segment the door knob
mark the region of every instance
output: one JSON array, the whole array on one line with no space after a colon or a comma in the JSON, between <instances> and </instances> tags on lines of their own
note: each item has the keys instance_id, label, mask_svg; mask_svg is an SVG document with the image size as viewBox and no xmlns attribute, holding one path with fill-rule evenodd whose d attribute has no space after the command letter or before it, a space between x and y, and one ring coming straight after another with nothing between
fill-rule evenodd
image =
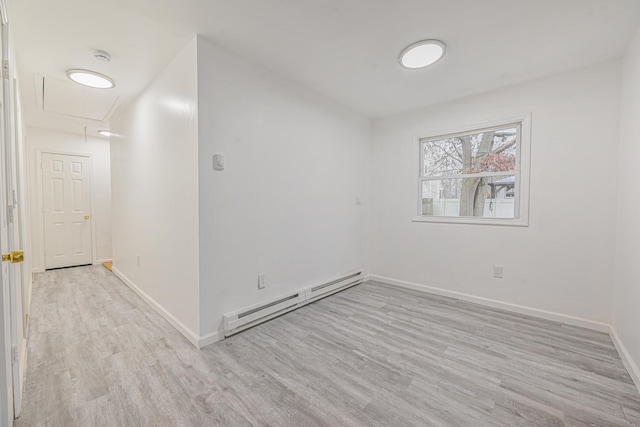
<instances>
[{"instance_id":1,"label":"door knob","mask_svg":"<svg viewBox=\"0 0 640 427\"><path fill-rule=\"evenodd\" d=\"M86 220L90 218L90 216L89 215L85 215L84 218Z\"/></svg>"},{"instance_id":2,"label":"door knob","mask_svg":"<svg viewBox=\"0 0 640 427\"><path fill-rule=\"evenodd\" d=\"M9 253L5 254L2 254L2 262L9 261L12 263L19 263L24 261L24 251L20 250L14 250Z\"/></svg>"}]
</instances>

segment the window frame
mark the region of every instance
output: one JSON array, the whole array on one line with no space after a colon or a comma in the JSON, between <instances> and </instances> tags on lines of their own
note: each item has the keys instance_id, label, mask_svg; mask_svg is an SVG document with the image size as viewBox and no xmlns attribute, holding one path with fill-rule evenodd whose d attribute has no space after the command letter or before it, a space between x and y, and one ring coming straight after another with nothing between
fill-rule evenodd
<instances>
[{"instance_id":1,"label":"window frame","mask_svg":"<svg viewBox=\"0 0 640 427\"><path fill-rule=\"evenodd\" d=\"M413 222L463 224L513 226L527 227L529 223L529 184L530 162L531 126L531 113L513 118L479 123L473 125L459 126L453 130L429 131L421 133L429 136L418 136L414 137L417 148L417 158L415 163L418 167L417 186L417 196L413 204L415 208ZM428 178L424 176L424 156L422 152L423 141L441 139L477 133L506 127L507 126L520 126L520 137L516 144L516 167L514 171L494 172L484 172L476 174L464 174L453 177L449 176ZM426 216L422 216L422 182L441 179L492 176L499 176L502 175L515 175L514 219L501 218Z\"/></svg>"}]
</instances>

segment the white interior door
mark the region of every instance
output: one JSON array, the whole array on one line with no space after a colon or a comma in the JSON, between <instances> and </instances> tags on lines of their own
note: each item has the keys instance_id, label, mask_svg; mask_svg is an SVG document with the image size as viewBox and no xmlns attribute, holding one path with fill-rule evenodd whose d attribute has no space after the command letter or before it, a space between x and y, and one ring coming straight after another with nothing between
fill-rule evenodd
<instances>
[{"instance_id":1,"label":"white interior door","mask_svg":"<svg viewBox=\"0 0 640 427\"><path fill-rule=\"evenodd\" d=\"M5 355L9 360L11 375L13 414L16 418L20 413L26 350L26 334L24 318L22 272L20 263L13 263L16 252L21 250L21 203L18 188L21 184L22 176L18 171L19 161L17 157L17 147L21 145L14 124L17 113L16 97L13 92L12 77L15 73L12 68L9 59L9 45L8 40L9 32L8 23L3 15L2 24L2 58L3 62L2 79L2 158L0 174L2 193L1 201L3 208L0 215L0 244L3 254L2 272L3 298L8 296L10 319L10 348L5 348ZM5 254L11 254L12 262L4 262Z\"/></svg>"},{"instance_id":2,"label":"white interior door","mask_svg":"<svg viewBox=\"0 0 640 427\"><path fill-rule=\"evenodd\" d=\"M89 157L73 155L50 153L43 153L41 162L43 182L42 186L44 223L45 269L92 264L92 252L91 199L91 163Z\"/></svg>"},{"instance_id":3,"label":"white interior door","mask_svg":"<svg viewBox=\"0 0 640 427\"><path fill-rule=\"evenodd\" d=\"M4 128L3 139L3 164L2 172L4 187L2 198L5 211L2 222L2 238L0 244L3 253L10 253L15 250L21 250L20 233L20 214L16 186L18 181L16 153L14 143L15 134L9 124L13 121L13 105L10 97L5 97L6 103L2 106ZM26 347L26 338L24 318L24 308L22 302L22 294L23 290L21 269L22 263L11 263L7 261L2 263L3 278L9 285L11 324L11 356L14 416L19 416L21 409L21 403L24 367L24 358ZM4 86L4 93L9 90L9 86Z\"/></svg>"},{"instance_id":4,"label":"white interior door","mask_svg":"<svg viewBox=\"0 0 640 427\"><path fill-rule=\"evenodd\" d=\"M5 424L10 425L16 412L14 408L15 376L15 372L12 354L13 343L15 339L15 335L13 329L15 323L12 300L12 294L11 285L9 281L9 265L2 261L0 277L0 284L2 288L2 326L0 333L2 340L2 355L0 355L3 365L0 374L2 389L0 393L2 400L0 403L0 426ZM9 250L9 244L7 236L7 225L5 210L0 208L0 251L6 254ZM5 164L0 161L0 202L4 206L6 190L5 181ZM4 144L1 144L1 153L4 158ZM4 135L1 131L0 135ZM17 402L18 406L21 402Z\"/></svg>"}]
</instances>

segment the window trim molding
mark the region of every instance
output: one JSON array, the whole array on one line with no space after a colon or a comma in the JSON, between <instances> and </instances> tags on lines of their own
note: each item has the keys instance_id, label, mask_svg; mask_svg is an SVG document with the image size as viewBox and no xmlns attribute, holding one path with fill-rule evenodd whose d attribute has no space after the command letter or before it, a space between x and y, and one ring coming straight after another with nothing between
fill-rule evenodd
<instances>
[{"instance_id":1,"label":"window trim molding","mask_svg":"<svg viewBox=\"0 0 640 427\"><path fill-rule=\"evenodd\" d=\"M442 216L434 217L423 216L419 214L421 207L421 186L416 184L417 192L412 203L415 211L411 222L422 223L441 223L475 225L489 225L506 226L529 227L530 176L532 119L532 113L527 113L519 116L487 121L478 123L458 126L452 130L427 131L421 136L414 136L414 143L416 156L414 164L417 169L417 183L422 182L422 178L421 141L445 136L465 134L484 129L503 126L516 123L521 123L520 136L520 150L519 155L520 173L517 197L519 206L519 218L512 219L468 217L446 217Z\"/></svg>"}]
</instances>

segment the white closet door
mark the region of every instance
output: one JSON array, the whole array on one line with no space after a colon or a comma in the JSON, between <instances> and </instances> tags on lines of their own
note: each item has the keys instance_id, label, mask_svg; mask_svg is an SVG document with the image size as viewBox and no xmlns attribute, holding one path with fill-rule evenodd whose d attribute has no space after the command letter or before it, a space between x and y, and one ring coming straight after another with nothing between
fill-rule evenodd
<instances>
[{"instance_id":1,"label":"white closet door","mask_svg":"<svg viewBox=\"0 0 640 427\"><path fill-rule=\"evenodd\" d=\"M89 157L47 153L42 153L42 160L45 257L45 265L46 269L92 264L91 195L91 165Z\"/></svg>"}]
</instances>

